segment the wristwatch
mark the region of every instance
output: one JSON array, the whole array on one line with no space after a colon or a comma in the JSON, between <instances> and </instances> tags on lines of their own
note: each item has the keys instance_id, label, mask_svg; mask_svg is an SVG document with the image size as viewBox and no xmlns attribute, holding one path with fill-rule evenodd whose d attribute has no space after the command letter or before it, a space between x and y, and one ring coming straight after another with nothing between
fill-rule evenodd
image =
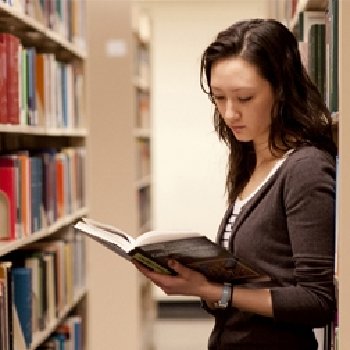
<instances>
[{"instance_id":1,"label":"wristwatch","mask_svg":"<svg viewBox=\"0 0 350 350\"><path fill-rule=\"evenodd\" d=\"M223 289L222 292L221 299L215 303L215 307L223 309L226 308L231 305L232 291L232 284L230 283L224 283Z\"/></svg>"}]
</instances>

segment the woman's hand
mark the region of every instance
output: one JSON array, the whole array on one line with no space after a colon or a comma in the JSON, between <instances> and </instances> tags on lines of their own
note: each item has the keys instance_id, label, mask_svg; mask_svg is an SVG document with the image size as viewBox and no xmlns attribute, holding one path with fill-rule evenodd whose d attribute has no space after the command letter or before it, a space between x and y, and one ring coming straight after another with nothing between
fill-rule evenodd
<instances>
[{"instance_id":1,"label":"woman's hand","mask_svg":"<svg viewBox=\"0 0 350 350\"><path fill-rule=\"evenodd\" d=\"M137 269L155 284L161 288L167 295L195 296L203 299L210 300L210 299L217 300L217 294L220 294L220 286L209 282L201 273L187 268L176 261L171 260L168 264L170 268L174 270L179 275L172 276L154 272L145 267L136 261L133 262ZM214 289L218 290L218 293L214 292Z\"/></svg>"}]
</instances>

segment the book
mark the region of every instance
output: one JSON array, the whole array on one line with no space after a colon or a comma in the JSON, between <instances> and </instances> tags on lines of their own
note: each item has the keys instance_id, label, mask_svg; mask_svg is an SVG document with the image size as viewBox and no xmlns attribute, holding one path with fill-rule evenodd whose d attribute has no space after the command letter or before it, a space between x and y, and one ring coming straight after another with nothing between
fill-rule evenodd
<instances>
[{"instance_id":1,"label":"book","mask_svg":"<svg viewBox=\"0 0 350 350\"><path fill-rule=\"evenodd\" d=\"M18 55L19 51L20 39L13 35L8 33L4 33L6 45L6 51L7 59L6 57L7 73L7 83L6 87L7 95L7 123L14 124L19 124L19 93L18 88L19 86L18 69L19 64L18 63L19 58Z\"/></svg>"},{"instance_id":2,"label":"book","mask_svg":"<svg viewBox=\"0 0 350 350\"><path fill-rule=\"evenodd\" d=\"M17 207L17 200L16 171L14 161L11 157L1 156L0 159L0 240L7 239L15 239L16 237Z\"/></svg>"},{"instance_id":3,"label":"book","mask_svg":"<svg viewBox=\"0 0 350 350\"><path fill-rule=\"evenodd\" d=\"M7 122L7 61L6 44L5 35L2 33L0 33L0 124L6 124Z\"/></svg>"},{"instance_id":4,"label":"book","mask_svg":"<svg viewBox=\"0 0 350 350\"><path fill-rule=\"evenodd\" d=\"M13 287L13 296L14 318L18 317L19 326L17 330L19 334L14 333L14 340L19 338L24 339L26 346L25 348L29 348L31 344L32 340L32 269L20 267L16 267L11 270Z\"/></svg>"},{"instance_id":5,"label":"book","mask_svg":"<svg viewBox=\"0 0 350 350\"><path fill-rule=\"evenodd\" d=\"M0 327L2 335L1 340L1 350L9 350L13 349L14 332L13 321L13 314L11 305L12 305L13 286L11 282L11 274L12 262L8 261L0 261L0 284L2 292L2 296L1 319Z\"/></svg>"},{"instance_id":6,"label":"book","mask_svg":"<svg viewBox=\"0 0 350 350\"><path fill-rule=\"evenodd\" d=\"M210 240L207 236L195 232L181 231L173 232L149 231L135 238L124 232L112 226L103 224L87 218L83 218L74 225L75 229L87 235L104 246L108 248L127 260L134 259L155 272L172 275L177 273L168 266L168 260L175 260L187 267L197 271L206 276L208 280L215 282L231 282L237 284L247 282L245 281L265 276L264 274L251 268L240 259L224 248Z\"/></svg>"},{"instance_id":7,"label":"book","mask_svg":"<svg viewBox=\"0 0 350 350\"><path fill-rule=\"evenodd\" d=\"M31 268L15 267L11 269L11 275L13 287L13 299L12 303L13 315L13 331L14 349L23 350L29 349L32 341L32 287L31 285L32 281Z\"/></svg>"}]
</instances>

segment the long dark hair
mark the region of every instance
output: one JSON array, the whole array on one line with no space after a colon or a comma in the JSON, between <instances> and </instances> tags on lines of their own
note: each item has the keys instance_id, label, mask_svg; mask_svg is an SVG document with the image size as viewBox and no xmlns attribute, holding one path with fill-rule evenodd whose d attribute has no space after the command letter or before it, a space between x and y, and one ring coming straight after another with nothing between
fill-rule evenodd
<instances>
[{"instance_id":1,"label":"long dark hair","mask_svg":"<svg viewBox=\"0 0 350 350\"><path fill-rule=\"evenodd\" d=\"M272 153L277 155L282 151L298 148L303 145L313 145L328 152L334 157L337 153L336 146L332 138L332 121L331 116L317 88L309 77L302 63L297 42L293 34L282 24L276 20L254 19L238 22L218 34L215 40L207 48L204 52L201 59L200 82L202 90L209 95L210 99L214 103L211 91L211 70L214 63L225 58L238 56L257 67L262 77L271 84L275 97L275 101L272 111L272 119L269 136L269 147ZM230 129L225 123L217 108L215 106L214 119L214 127L220 139L225 142L229 149L228 170L226 180L226 189L228 193L228 201L232 204L249 179L256 164L256 158L252 142L238 142Z\"/></svg>"}]
</instances>

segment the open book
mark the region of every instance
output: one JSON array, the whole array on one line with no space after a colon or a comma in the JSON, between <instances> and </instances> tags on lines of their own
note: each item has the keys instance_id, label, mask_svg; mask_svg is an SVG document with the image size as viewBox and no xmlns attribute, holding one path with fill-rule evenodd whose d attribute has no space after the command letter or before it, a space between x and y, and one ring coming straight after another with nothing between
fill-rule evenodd
<instances>
[{"instance_id":1,"label":"open book","mask_svg":"<svg viewBox=\"0 0 350 350\"><path fill-rule=\"evenodd\" d=\"M228 282L241 283L254 278L262 277L262 275L255 271L233 256L230 252L219 245L211 241L207 236L192 232L172 232L150 231L143 234L135 238L120 230L112 226L103 224L89 219L84 218L75 224L75 229L87 235L106 247L110 249L128 260L135 259L152 270L160 273L171 274L176 274L172 269L168 267L168 260L171 259L175 260L187 267L200 272L206 276L210 281L217 282Z\"/></svg>"}]
</instances>

